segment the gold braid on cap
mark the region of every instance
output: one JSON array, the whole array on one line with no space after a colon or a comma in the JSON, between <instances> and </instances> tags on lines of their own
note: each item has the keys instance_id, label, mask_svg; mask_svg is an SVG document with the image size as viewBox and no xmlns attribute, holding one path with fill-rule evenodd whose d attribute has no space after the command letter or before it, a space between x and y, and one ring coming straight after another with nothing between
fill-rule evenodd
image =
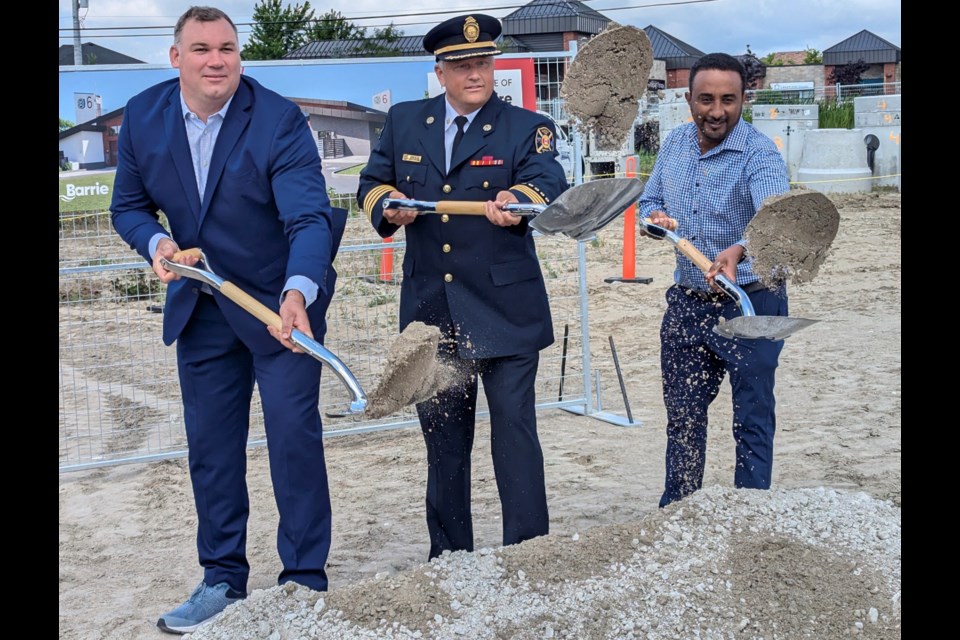
<instances>
[{"instance_id":1,"label":"gold braid on cap","mask_svg":"<svg viewBox=\"0 0 960 640\"><path fill-rule=\"evenodd\" d=\"M440 55L452 51L474 50L481 49L487 46L495 46L493 41L488 40L485 41L470 43L457 44L439 48L434 51L434 55Z\"/></svg>"}]
</instances>

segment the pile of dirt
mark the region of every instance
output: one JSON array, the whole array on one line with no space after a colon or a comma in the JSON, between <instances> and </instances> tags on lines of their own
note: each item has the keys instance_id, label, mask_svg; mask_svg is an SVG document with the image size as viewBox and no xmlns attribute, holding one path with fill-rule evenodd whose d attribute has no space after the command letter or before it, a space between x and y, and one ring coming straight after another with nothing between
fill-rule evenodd
<instances>
[{"instance_id":1,"label":"pile of dirt","mask_svg":"<svg viewBox=\"0 0 960 640\"><path fill-rule=\"evenodd\" d=\"M800 189L766 199L747 227L745 233L749 253L753 260L753 270L765 285L773 286L780 282L789 281L796 283L808 282L815 277L827 256L838 231L840 218L837 208L824 194L813 190Z\"/></svg>"},{"instance_id":2,"label":"pile of dirt","mask_svg":"<svg viewBox=\"0 0 960 640\"><path fill-rule=\"evenodd\" d=\"M625 142L638 114L640 98L646 90L653 61L653 52L649 39L642 29L614 24L593 38L580 49L565 76L561 89L561 96L565 102L567 111L578 119L576 126L585 134L593 133L600 149L610 150L619 149Z\"/></svg>"},{"instance_id":3,"label":"pile of dirt","mask_svg":"<svg viewBox=\"0 0 960 640\"><path fill-rule=\"evenodd\" d=\"M572 536L547 536L509 547L447 554L413 570L367 580L324 594L290 584L254 592L250 598L227 609L221 617L194 633L195 640L237 638L532 638L834 638L849 635L891 639L901 637L901 509L863 494L821 489L757 491L714 487L632 523L592 529Z\"/></svg>"}]
</instances>

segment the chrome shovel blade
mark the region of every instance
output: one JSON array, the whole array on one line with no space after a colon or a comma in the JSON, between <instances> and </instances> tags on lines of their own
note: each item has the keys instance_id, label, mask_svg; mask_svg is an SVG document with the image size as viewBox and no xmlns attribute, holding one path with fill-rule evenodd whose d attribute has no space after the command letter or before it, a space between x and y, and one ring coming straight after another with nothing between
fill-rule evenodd
<instances>
[{"instance_id":1,"label":"chrome shovel blade","mask_svg":"<svg viewBox=\"0 0 960 640\"><path fill-rule=\"evenodd\" d=\"M798 331L817 322L817 320L779 316L740 316L725 321L722 317L719 322L712 330L719 335L729 338L781 340L792 335Z\"/></svg>"}]
</instances>

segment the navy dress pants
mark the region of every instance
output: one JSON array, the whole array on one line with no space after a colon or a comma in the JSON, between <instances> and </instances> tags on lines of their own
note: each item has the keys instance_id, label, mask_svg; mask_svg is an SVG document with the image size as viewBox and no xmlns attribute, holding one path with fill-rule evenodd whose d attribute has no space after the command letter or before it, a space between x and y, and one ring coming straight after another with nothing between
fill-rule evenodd
<instances>
[{"instance_id":1,"label":"navy dress pants","mask_svg":"<svg viewBox=\"0 0 960 640\"><path fill-rule=\"evenodd\" d=\"M283 566L278 583L292 581L319 591L328 588L325 568L331 540L331 510L322 439L322 427L318 407L321 364L306 354L295 354L281 347L278 351L265 355L251 353L235 334L211 295L200 292L197 306L177 342L178 365L183 401L191 480L198 519L197 540L199 558L207 585L227 582L234 590L246 592L249 568L245 552L249 503L245 478L250 405L255 381L261 394L273 489L280 516L276 543Z\"/></svg>"},{"instance_id":2,"label":"navy dress pants","mask_svg":"<svg viewBox=\"0 0 960 640\"><path fill-rule=\"evenodd\" d=\"M490 412L493 465L502 508L503 544L510 545L548 533L549 525L545 487L543 453L537 436L534 387L540 354L532 353L487 359L467 360L457 358L441 343L440 357L457 369L459 382L417 406L427 450L428 474L426 497L426 516L430 539L429 558L438 557L443 551L474 550L471 509L471 455L474 439L478 378L482 379Z\"/></svg>"},{"instance_id":3,"label":"navy dress pants","mask_svg":"<svg viewBox=\"0 0 960 640\"><path fill-rule=\"evenodd\" d=\"M725 374L729 374L733 401L733 433L736 449L734 483L737 488L767 489L771 484L774 436L776 428L774 389L775 372L784 341L729 339L716 334L712 330L721 316L728 319L741 315L738 307L728 298L708 299L676 285L668 289L666 296L668 307L661 326L661 363L664 399L668 417L665 489L660 501L661 507L679 500L701 488L705 462L709 406L716 397ZM748 294L757 314L764 316L784 316L788 314L786 290L761 289Z\"/></svg>"}]
</instances>

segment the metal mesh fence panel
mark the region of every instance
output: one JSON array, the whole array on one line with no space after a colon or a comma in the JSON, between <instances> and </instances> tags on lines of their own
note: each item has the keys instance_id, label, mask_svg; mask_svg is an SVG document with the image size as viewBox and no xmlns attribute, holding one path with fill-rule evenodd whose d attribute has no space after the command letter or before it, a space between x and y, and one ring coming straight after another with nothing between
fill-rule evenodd
<instances>
[{"instance_id":1,"label":"metal mesh fence panel","mask_svg":"<svg viewBox=\"0 0 960 640\"><path fill-rule=\"evenodd\" d=\"M161 340L164 288L141 258L128 249L112 230L107 212L76 212L61 215L59 227L59 377L60 471L183 455L186 446L174 347L165 347ZM333 204L353 209L335 266L339 274L336 293L328 313L325 345L348 365L366 391L373 388L383 370L389 348L398 333L397 321L404 242L402 231L392 242L384 242L372 230L364 215L356 211L351 197L334 197ZM557 342L542 352L537 387L539 408L584 403L581 314L583 303L580 275L584 264L576 243L565 237L537 237L537 248L550 297ZM359 417L323 421L326 435L338 435L417 424L413 406L376 422ZM321 383L321 412L344 407L350 396L335 376L327 372ZM250 444L265 443L259 397L255 392L251 412ZM566 362L562 363L564 327L569 327ZM565 368L564 393L560 398L561 365ZM477 412L482 414L486 407L481 392Z\"/></svg>"}]
</instances>

